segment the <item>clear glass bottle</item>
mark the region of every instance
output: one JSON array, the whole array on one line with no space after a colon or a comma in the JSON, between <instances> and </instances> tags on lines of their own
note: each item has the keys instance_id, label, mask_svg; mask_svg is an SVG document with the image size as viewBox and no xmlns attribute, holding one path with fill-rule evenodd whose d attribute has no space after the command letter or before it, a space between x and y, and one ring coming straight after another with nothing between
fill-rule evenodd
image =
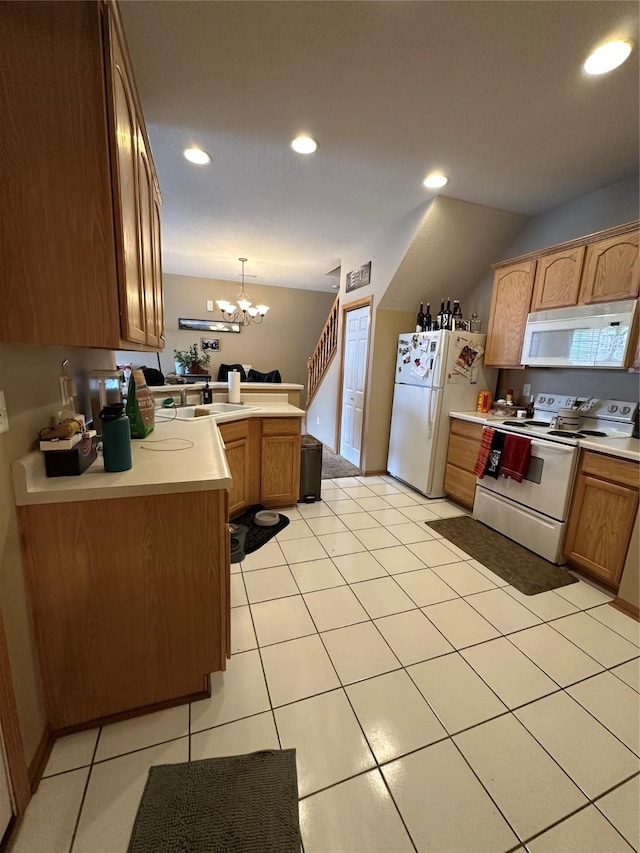
<instances>
[{"instance_id":1,"label":"clear glass bottle","mask_svg":"<svg viewBox=\"0 0 640 853\"><path fill-rule=\"evenodd\" d=\"M473 333L480 333L481 329L481 322L476 312L473 312L472 315L471 320L469 324L469 331Z\"/></svg>"}]
</instances>

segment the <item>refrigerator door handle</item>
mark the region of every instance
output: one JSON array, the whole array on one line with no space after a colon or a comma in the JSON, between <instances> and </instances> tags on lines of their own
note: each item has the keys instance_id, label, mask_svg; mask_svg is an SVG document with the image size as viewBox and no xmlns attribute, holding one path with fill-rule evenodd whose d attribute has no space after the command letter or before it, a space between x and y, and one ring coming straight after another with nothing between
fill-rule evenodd
<instances>
[{"instance_id":1,"label":"refrigerator door handle","mask_svg":"<svg viewBox=\"0 0 640 853\"><path fill-rule=\"evenodd\" d=\"M434 396L434 387L432 386L429 393L428 408L428 434L431 439L433 427L435 422L435 418L433 402Z\"/></svg>"}]
</instances>

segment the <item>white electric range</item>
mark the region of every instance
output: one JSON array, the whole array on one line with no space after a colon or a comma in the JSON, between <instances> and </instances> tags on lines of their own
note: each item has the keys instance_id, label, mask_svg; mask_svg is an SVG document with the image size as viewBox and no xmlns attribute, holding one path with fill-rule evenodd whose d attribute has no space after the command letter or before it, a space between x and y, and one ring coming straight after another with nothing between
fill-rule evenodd
<instances>
[{"instance_id":1,"label":"white electric range","mask_svg":"<svg viewBox=\"0 0 640 853\"><path fill-rule=\"evenodd\" d=\"M475 518L552 562L559 564L566 562L562 551L581 438L591 437L630 438L634 433L639 403L576 397L564 394L541 393L535 398L533 419L489 417L485 424L501 432L517 433L531 438L531 459L528 474L521 483L502 477L496 480L489 477L478 478L473 513ZM555 430L553 424L560 408L579 408L580 421L578 430Z\"/></svg>"}]
</instances>

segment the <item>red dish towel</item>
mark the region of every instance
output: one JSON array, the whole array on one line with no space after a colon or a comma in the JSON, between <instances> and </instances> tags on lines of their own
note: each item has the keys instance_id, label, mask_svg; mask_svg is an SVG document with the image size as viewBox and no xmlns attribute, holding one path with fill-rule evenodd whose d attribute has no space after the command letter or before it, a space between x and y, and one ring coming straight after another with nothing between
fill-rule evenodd
<instances>
[{"instance_id":1,"label":"red dish towel","mask_svg":"<svg viewBox=\"0 0 640 853\"><path fill-rule=\"evenodd\" d=\"M481 443L474 469L474 473L477 477L483 479L489 459L489 455L495 431L492 427L483 427L482 434Z\"/></svg>"},{"instance_id":2,"label":"red dish towel","mask_svg":"<svg viewBox=\"0 0 640 853\"><path fill-rule=\"evenodd\" d=\"M517 435L507 434L505 437L504 449L503 449L499 474L507 478L511 478L520 483L528 473L531 455L531 439Z\"/></svg>"}]
</instances>

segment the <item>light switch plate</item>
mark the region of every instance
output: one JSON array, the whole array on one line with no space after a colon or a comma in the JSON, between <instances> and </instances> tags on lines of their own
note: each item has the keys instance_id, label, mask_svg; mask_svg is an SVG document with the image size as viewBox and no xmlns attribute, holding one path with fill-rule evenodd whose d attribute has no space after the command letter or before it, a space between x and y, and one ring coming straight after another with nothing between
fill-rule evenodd
<instances>
[{"instance_id":1,"label":"light switch plate","mask_svg":"<svg viewBox=\"0 0 640 853\"><path fill-rule=\"evenodd\" d=\"M528 383L523 385L523 387L522 394L523 398L527 398L531 396L531 385L532 384Z\"/></svg>"},{"instance_id":2,"label":"light switch plate","mask_svg":"<svg viewBox=\"0 0 640 853\"><path fill-rule=\"evenodd\" d=\"M213 304L214 306L213 300L207 300L206 305L206 310L210 312L214 310Z\"/></svg>"}]
</instances>

